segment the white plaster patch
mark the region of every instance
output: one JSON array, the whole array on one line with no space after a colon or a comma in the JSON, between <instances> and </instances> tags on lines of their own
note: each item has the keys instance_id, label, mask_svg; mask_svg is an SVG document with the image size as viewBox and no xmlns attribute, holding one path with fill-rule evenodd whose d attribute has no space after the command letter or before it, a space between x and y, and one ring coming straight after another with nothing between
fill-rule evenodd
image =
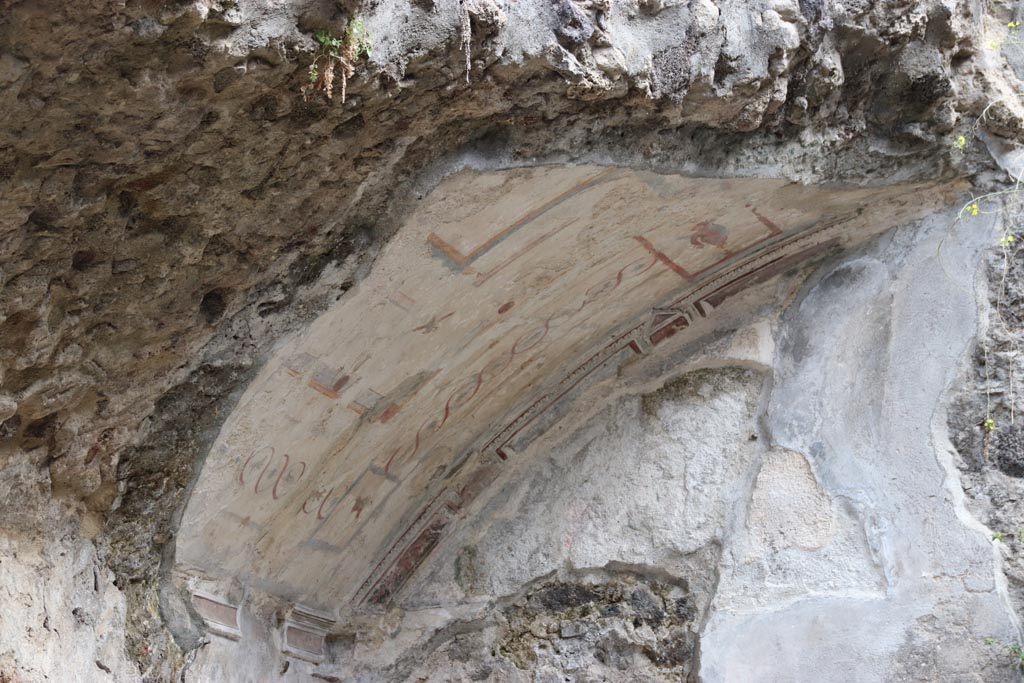
<instances>
[{"instance_id":1,"label":"white plaster patch","mask_svg":"<svg viewBox=\"0 0 1024 683\"><path fill-rule=\"evenodd\" d=\"M754 553L761 556L789 548L812 550L824 547L834 535L834 519L829 498L820 485L803 455L792 451L773 451L768 453L758 475L751 501L748 522Z\"/></svg>"}]
</instances>

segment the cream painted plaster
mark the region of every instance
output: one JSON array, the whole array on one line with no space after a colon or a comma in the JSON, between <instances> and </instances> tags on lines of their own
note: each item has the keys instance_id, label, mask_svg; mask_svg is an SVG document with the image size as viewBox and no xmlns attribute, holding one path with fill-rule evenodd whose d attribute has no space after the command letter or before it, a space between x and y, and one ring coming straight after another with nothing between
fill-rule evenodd
<instances>
[{"instance_id":1,"label":"cream painted plaster","mask_svg":"<svg viewBox=\"0 0 1024 683\"><path fill-rule=\"evenodd\" d=\"M302 333L284 342L243 396L213 446L182 520L177 549L178 567L245 580L285 598L324 606L382 604L397 592L472 501L499 475L503 466L565 412L566 406L602 368L626 366L722 305L729 296L810 256L926 214L931 206L915 188L821 188L770 179L706 179L592 166L531 168L489 172L462 171L444 180L417 208L383 252L370 275Z\"/></svg>"}]
</instances>

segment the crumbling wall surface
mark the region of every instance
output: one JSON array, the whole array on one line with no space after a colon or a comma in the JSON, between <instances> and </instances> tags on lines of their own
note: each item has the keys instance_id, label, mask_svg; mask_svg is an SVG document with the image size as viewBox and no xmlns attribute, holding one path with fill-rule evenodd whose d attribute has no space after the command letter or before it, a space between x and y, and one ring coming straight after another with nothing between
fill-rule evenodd
<instances>
[{"instance_id":1,"label":"crumbling wall surface","mask_svg":"<svg viewBox=\"0 0 1024 683\"><path fill-rule=\"evenodd\" d=\"M985 183L988 159L971 144L964 154L949 144L991 103L980 132L1008 141L1021 133L1020 106L999 50L985 48L1014 17L1002 4L951 0L828 3L779 0L589 2L407 1L363 4L313 1L0 0L0 487L1 567L5 599L0 631L0 681L62 680L60 665L76 660L74 680L175 680L201 639L187 628L167 630L174 590L159 590L169 564L177 516L219 423L272 344L348 291L371 267L378 245L395 231L409 204L455 163L501 166L549 161L602 160L689 172L781 176L807 182L928 180L974 174ZM301 96L317 28L338 32L358 12L373 38L373 53L347 85L347 100ZM653 585L649 573L622 574L591 558L579 566L603 570L602 585ZM764 481L807 471L800 461L780 450ZM814 459L814 447L790 435L781 447ZM814 525L797 533L804 544L820 543L826 532ZM823 494L805 486L798 493L820 512ZM865 590L875 591L877 578L850 569ZM771 546L782 532L766 527L759 542ZM920 638L926 644L941 636L925 623ZM742 626L719 619L716 633ZM73 615L78 608L93 622L87 628ZM514 608L533 620L530 604ZM515 580L534 581L533 569ZM603 588L606 604L619 599Z\"/></svg>"},{"instance_id":2,"label":"crumbling wall surface","mask_svg":"<svg viewBox=\"0 0 1024 683\"><path fill-rule=\"evenodd\" d=\"M957 396L948 415L950 431L957 453L956 461L969 508L986 526L1000 556L1009 594L1018 613L1024 606L1024 505L1024 420L1024 355L1021 351L1024 333L1024 253L1016 239L1008 241L1005 236L1019 235L1021 216L1019 198L1013 196L1003 224L1001 244L987 253L984 265L987 276L979 293L983 328L964 366Z\"/></svg>"},{"instance_id":3,"label":"crumbling wall surface","mask_svg":"<svg viewBox=\"0 0 1024 683\"><path fill-rule=\"evenodd\" d=\"M76 528L62 530L42 543L31 539L3 537L0 541L0 593L4 607L0 627L0 680L10 681L63 680L100 680L139 681L137 666L125 647L124 625L126 601L114 583L114 575L100 559L92 542L79 536Z\"/></svg>"}]
</instances>

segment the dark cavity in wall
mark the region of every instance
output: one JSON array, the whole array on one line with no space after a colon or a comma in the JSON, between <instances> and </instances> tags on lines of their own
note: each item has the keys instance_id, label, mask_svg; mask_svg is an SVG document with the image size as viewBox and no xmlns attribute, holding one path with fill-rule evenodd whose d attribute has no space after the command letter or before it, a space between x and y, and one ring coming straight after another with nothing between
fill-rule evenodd
<instances>
[{"instance_id":1,"label":"dark cavity in wall","mask_svg":"<svg viewBox=\"0 0 1024 683\"><path fill-rule=\"evenodd\" d=\"M615 680L628 673L648 669L651 680L696 681L698 673L701 617L709 601L708 596L694 595L685 579L654 578L638 571L620 570L594 575L548 581L527 589L523 597L504 609L503 619L507 625L495 650L498 656L525 670L550 669L570 674L583 662L588 662L587 671L601 672Z\"/></svg>"}]
</instances>

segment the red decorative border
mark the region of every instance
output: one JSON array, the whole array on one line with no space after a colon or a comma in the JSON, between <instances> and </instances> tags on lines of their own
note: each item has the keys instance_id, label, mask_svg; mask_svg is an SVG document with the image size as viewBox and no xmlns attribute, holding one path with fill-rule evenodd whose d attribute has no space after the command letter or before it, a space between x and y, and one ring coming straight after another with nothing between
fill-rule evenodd
<instances>
[{"instance_id":1,"label":"red decorative border","mask_svg":"<svg viewBox=\"0 0 1024 683\"><path fill-rule=\"evenodd\" d=\"M763 281L808 258L819 255L840 242L839 236L830 236L829 231L854 216L844 215L762 248L754 247L755 251L745 260L672 301L667 306L651 309L643 322L632 326L587 358L548 390L524 408L505 426L486 442L479 452L480 456L492 453L501 461L509 459L509 445L522 431L555 405L585 379L627 348L639 356L690 326L694 315L706 317L726 299L753 284ZM393 544L359 589L353 601L357 605L383 605L399 592L430 553L441 541L455 513L464 508L498 476L499 468L481 456L476 469L468 475L468 482L457 492L446 487L434 497ZM808 246L792 254L793 247L809 242Z\"/></svg>"}]
</instances>

